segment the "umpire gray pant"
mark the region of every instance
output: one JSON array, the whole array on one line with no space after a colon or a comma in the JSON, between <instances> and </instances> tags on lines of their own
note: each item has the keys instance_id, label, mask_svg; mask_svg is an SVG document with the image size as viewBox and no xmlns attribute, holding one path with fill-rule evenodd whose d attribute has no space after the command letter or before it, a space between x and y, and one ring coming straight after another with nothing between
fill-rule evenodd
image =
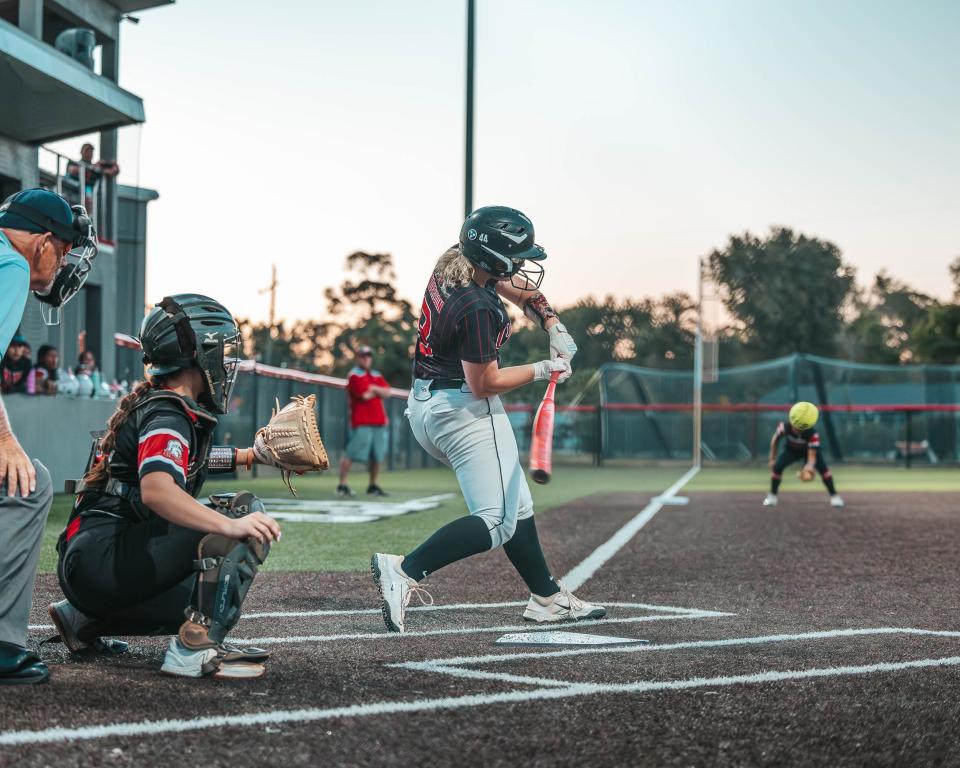
<instances>
[{"instance_id":1,"label":"umpire gray pant","mask_svg":"<svg viewBox=\"0 0 960 768\"><path fill-rule=\"evenodd\" d=\"M6 488L0 488L0 640L24 646L27 639L29 614L38 560L46 522L52 504L53 490L51 476L43 464L34 458L36 473L36 490L27 497L6 495Z\"/></svg>"}]
</instances>

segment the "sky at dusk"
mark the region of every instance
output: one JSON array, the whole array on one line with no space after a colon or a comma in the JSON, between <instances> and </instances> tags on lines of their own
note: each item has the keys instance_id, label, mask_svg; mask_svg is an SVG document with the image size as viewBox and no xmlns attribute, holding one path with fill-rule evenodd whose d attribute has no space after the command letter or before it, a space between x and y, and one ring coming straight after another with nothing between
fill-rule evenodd
<instances>
[{"instance_id":1,"label":"sky at dusk","mask_svg":"<svg viewBox=\"0 0 960 768\"><path fill-rule=\"evenodd\" d=\"M960 51L956 44L960 2L673 0L477 0L476 205L507 204L526 211L549 255L544 293L561 307L587 294L639 297L695 288L696 260L736 232L787 225L837 243L864 283L882 268L937 296L948 297L947 264L960 253ZM341 281L344 257L353 250L387 251L396 258L401 292L417 304L434 260L456 239L462 217L465 29L465 3L458 0L279 0L184 0L141 14L141 24L123 26L121 85L144 98L148 123L121 133L122 181L156 188L161 196L149 211L148 296L191 290L212 294L240 316L266 317L270 263L278 264L280 314L290 318L322 315L322 290Z\"/></svg>"}]
</instances>

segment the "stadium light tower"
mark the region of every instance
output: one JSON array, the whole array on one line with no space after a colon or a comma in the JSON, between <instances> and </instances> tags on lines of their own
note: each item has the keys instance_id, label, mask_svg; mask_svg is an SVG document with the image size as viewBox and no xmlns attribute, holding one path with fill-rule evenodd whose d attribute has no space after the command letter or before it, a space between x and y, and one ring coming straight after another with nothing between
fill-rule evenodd
<instances>
[{"instance_id":1,"label":"stadium light tower","mask_svg":"<svg viewBox=\"0 0 960 768\"><path fill-rule=\"evenodd\" d=\"M474 84L475 16L475 0L467 0L466 89L465 165L464 215L465 219L473 210L473 170Z\"/></svg>"}]
</instances>

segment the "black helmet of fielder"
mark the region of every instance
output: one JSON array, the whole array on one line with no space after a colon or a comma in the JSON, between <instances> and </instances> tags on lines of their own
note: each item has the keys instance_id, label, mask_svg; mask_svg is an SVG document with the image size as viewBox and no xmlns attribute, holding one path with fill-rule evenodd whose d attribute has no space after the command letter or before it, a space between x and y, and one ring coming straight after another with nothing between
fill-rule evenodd
<instances>
[{"instance_id":1,"label":"black helmet of fielder","mask_svg":"<svg viewBox=\"0 0 960 768\"><path fill-rule=\"evenodd\" d=\"M229 311L219 302L200 294L178 294L166 297L149 312L142 322L139 337L148 376L163 376L191 366L199 367L204 376L207 390L200 396L200 403L216 413L225 414L238 371L240 336L238 326Z\"/></svg>"},{"instance_id":2,"label":"black helmet of fielder","mask_svg":"<svg viewBox=\"0 0 960 768\"><path fill-rule=\"evenodd\" d=\"M478 209L468 216L462 226L459 239L461 251L469 261L496 277L512 277L518 274L528 281L514 286L531 290L539 287L543 277L543 268L538 265L530 265L524 270L524 263L528 261L538 262L546 258L545 250L535 243L535 235L532 221L519 210L503 206L486 206Z\"/></svg>"}]
</instances>

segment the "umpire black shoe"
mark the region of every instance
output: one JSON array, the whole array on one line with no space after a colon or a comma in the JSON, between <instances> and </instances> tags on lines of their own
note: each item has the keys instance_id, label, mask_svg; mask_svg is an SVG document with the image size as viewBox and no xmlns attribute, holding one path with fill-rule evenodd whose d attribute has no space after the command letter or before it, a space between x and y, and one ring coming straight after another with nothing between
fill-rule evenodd
<instances>
[{"instance_id":1,"label":"umpire black shoe","mask_svg":"<svg viewBox=\"0 0 960 768\"><path fill-rule=\"evenodd\" d=\"M370 484L367 490L367 495L382 497L388 496L389 494L376 484Z\"/></svg>"},{"instance_id":2,"label":"umpire black shoe","mask_svg":"<svg viewBox=\"0 0 960 768\"><path fill-rule=\"evenodd\" d=\"M344 484L338 484L336 491L337 496L342 497L353 497L357 495L348 485Z\"/></svg>"},{"instance_id":3,"label":"umpire black shoe","mask_svg":"<svg viewBox=\"0 0 960 768\"><path fill-rule=\"evenodd\" d=\"M33 652L19 645L4 641L0 641L0 685L37 684L48 682L49 676L49 671L45 663Z\"/></svg>"}]
</instances>

